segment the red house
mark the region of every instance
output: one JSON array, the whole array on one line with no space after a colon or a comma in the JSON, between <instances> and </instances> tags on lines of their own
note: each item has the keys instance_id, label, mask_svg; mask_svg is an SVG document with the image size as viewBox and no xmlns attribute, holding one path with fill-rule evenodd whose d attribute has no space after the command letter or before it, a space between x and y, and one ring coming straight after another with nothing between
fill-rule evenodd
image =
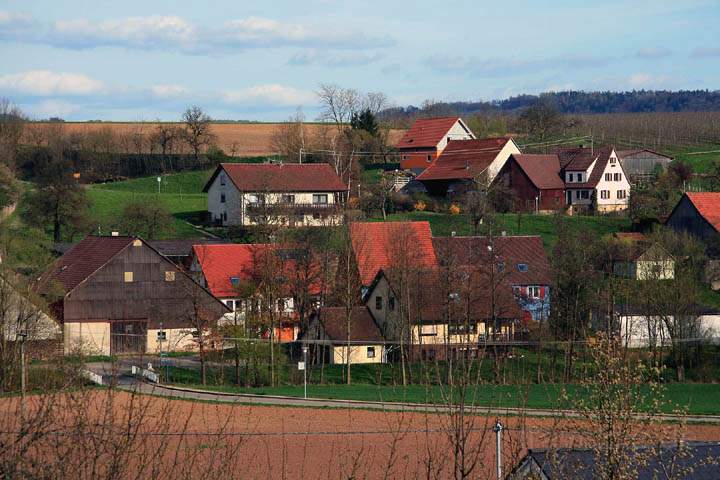
<instances>
[{"instance_id":1,"label":"red house","mask_svg":"<svg viewBox=\"0 0 720 480\"><path fill-rule=\"evenodd\" d=\"M445 148L450 141L472 139L476 138L472 132L459 117L419 118L404 135L396 146L400 154L400 165L403 170L412 170L417 174L429 166Z\"/></svg>"},{"instance_id":2,"label":"red house","mask_svg":"<svg viewBox=\"0 0 720 480\"><path fill-rule=\"evenodd\" d=\"M560 160L556 154L545 155L525 154L513 154L498 175L498 180L515 192L515 208L520 211L543 212L553 212L565 207L565 184L561 176Z\"/></svg>"}]
</instances>

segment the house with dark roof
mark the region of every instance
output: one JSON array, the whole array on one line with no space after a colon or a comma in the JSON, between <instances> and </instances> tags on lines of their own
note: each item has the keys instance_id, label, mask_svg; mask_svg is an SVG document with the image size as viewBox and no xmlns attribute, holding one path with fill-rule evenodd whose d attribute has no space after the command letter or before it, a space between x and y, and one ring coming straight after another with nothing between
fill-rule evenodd
<instances>
[{"instance_id":1,"label":"house with dark roof","mask_svg":"<svg viewBox=\"0 0 720 480\"><path fill-rule=\"evenodd\" d=\"M653 179L656 173L667 169L673 157L656 152L651 149L644 149L617 150L618 157L629 180L632 185L648 182Z\"/></svg>"},{"instance_id":2,"label":"house with dark roof","mask_svg":"<svg viewBox=\"0 0 720 480\"><path fill-rule=\"evenodd\" d=\"M416 174L421 172L430 165L445 148L450 141L474 139L474 135L460 117L438 117L434 118L423 118L417 119L409 130L407 130L396 146L400 154L400 165L403 170L410 170Z\"/></svg>"},{"instance_id":3,"label":"house with dark roof","mask_svg":"<svg viewBox=\"0 0 720 480\"><path fill-rule=\"evenodd\" d=\"M524 313L521 318L526 321L543 321L548 318L551 306L551 292L552 278L550 265L540 236L501 236L497 237L475 236L455 236L451 237L433 237L433 243L439 266L447 267L482 268L488 271L492 269L495 280L509 285L518 301Z\"/></svg>"},{"instance_id":4,"label":"house with dark roof","mask_svg":"<svg viewBox=\"0 0 720 480\"><path fill-rule=\"evenodd\" d=\"M198 282L226 305L230 311L225 315L222 324L244 325L249 314L258 319L269 314L271 308L276 322L274 338L281 342L295 341L300 330L300 312L309 315L319 304L324 276L319 264L306 250L281 247L275 244L203 244L194 246L189 269ZM271 289L273 297L271 306L263 295L265 281L274 283ZM257 333L267 335L267 330Z\"/></svg>"},{"instance_id":5,"label":"house with dark roof","mask_svg":"<svg viewBox=\"0 0 720 480\"><path fill-rule=\"evenodd\" d=\"M665 224L669 227L679 232L686 232L693 235L706 243L710 246L710 253L714 256L720 253L720 192L687 192L682 197L669 216Z\"/></svg>"},{"instance_id":6,"label":"house with dark roof","mask_svg":"<svg viewBox=\"0 0 720 480\"><path fill-rule=\"evenodd\" d=\"M496 181L513 190L515 195L514 206L516 210L539 213L556 212L565 208L565 183L562 178L559 159L555 154L540 155L534 154L513 154L498 174Z\"/></svg>"},{"instance_id":7,"label":"house with dark roof","mask_svg":"<svg viewBox=\"0 0 720 480\"><path fill-rule=\"evenodd\" d=\"M49 302L53 316L62 324L65 353L80 352L110 355L120 354L192 349L197 346L198 335L207 335L227 311L227 307L170 260L142 239L128 236L88 236L56 260L53 264L38 280L36 288Z\"/></svg>"},{"instance_id":8,"label":"house with dark roof","mask_svg":"<svg viewBox=\"0 0 720 480\"><path fill-rule=\"evenodd\" d=\"M340 178L329 164L270 163L262 164L236 163L222 163L217 167L203 189L208 195L208 209L212 220L223 226L241 225L246 226L266 225L285 226L319 226L338 225L342 220L341 207L347 198L348 186Z\"/></svg>"},{"instance_id":9,"label":"house with dark roof","mask_svg":"<svg viewBox=\"0 0 720 480\"><path fill-rule=\"evenodd\" d=\"M626 459L622 466L622 472L629 478L640 480L655 480L661 478L681 478L685 480L714 480L720 478L720 442L685 442L677 444L670 444L655 446L627 446ZM559 480L563 479L590 480L598 478L607 478L606 460L600 450L587 448L561 448L557 449L530 449L508 476L508 480Z\"/></svg>"},{"instance_id":10,"label":"house with dark roof","mask_svg":"<svg viewBox=\"0 0 720 480\"><path fill-rule=\"evenodd\" d=\"M387 353L385 340L373 317L365 306L355 306L350 310L349 319L347 310L343 307L322 307L311 317L308 329L300 334L297 342L308 344L322 352L316 358L323 358L325 363L342 364L383 363L387 361Z\"/></svg>"},{"instance_id":11,"label":"house with dark roof","mask_svg":"<svg viewBox=\"0 0 720 480\"><path fill-rule=\"evenodd\" d=\"M661 245L651 242L643 233L633 232L616 232L613 236L614 240L612 252L613 256L613 272L616 276L638 280L664 280L674 278L675 266L675 260Z\"/></svg>"},{"instance_id":12,"label":"house with dark roof","mask_svg":"<svg viewBox=\"0 0 720 480\"><path fill-rule=\"evenodd\" d=\"M565 183L566 203L573 210L591 209L601 213L613 212L627 209L631 185L613 146L598 149L588 148L565 148L557 151L562 177Z\"/></svg>"},{"instance_id":13,"label":"house with dark roof","mask_svg":"<svg viewBox=\"0 0 720 480\"><path fill-rule=\"evenodd\" d=\"M429 193L433 195L442 195L463 193L477 185L484 187L492 183L511 155L521 153L519 148L511 138L493 138L450 141L442 152L416 179L423 184Z\"/></svg>"}]
</instances>

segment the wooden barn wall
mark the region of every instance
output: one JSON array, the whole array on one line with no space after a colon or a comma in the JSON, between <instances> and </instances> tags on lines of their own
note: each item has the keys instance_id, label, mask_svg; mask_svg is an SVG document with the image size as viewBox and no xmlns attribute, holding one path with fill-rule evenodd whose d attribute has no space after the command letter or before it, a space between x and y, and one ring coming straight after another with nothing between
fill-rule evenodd
<instances>
[{"instance_id":1,"label":"wooden barn wall","mask_svg":"<svg viewBox=\"0 0 720 480\"><path fill-rule=\"evenodd\" d=\"M206 291L180 272L176 266L144 244L136 247L131 244L97 272L67 296L64 302L64 321L148 320L148 328L159 328L159 323L163 321L163 328L179 328L190 327L195 305L216 321L225 311L223 306ZM175 281L165 281L165 271L175 271ZM125 283L124 273L133 271L133 281Z\"/></svg>"},{"instance_id":2,"label":"wooden barn wall","mask_svg":"<svg viewBox=\"0 0 720 480\"><path fill-rule=\"evenodd\" d=\"M667 219L667 225L677 231L684 231L704 240L709 240L718 234L697 211L687 197L683 197L671 216Z\"/></svg>"}]
</instances>

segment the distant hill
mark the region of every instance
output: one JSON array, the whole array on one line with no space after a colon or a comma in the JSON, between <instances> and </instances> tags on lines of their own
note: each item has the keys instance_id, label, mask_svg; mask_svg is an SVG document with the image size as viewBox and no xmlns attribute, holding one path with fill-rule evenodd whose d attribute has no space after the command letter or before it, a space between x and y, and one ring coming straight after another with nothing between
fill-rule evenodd
<instances>
[{"instance_id":1,"label":"distant hill","mask_svg":"<svg viewBox=\"0 0 720 480\"><path fill-rule=\"evenodd\" d=\"M638 90L625 92L595 92L573 91L549 92L538 95L520 95L501 100L469 102L431 102L421 107L411 106L387 109L380 115L385 119L399 119L421 115L469 115L481 113L513 113L521 111L541 100L554 104L561 113L577 114L661 112L720 111L720 90L711 91L707 90L670 91L658 90Z\"/></svg>"}]
</instances>

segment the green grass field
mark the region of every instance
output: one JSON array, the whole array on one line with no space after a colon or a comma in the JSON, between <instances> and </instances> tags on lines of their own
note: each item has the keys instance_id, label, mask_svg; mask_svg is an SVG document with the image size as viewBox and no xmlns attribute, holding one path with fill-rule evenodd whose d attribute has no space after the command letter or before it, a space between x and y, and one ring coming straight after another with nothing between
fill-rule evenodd
<instances>
[{"instance_id":1,"label":"green grass field","mask_svg":"<svg viewBox=\"0 0 720 480\"><path fill-rule=\"evenodd\" d=\"M557 242L558 238L556 220L555 216L547 215L515 214L498 214L496 217L499 223L500 230L506 231L508 235L540 235L547 249L551 247ZM408 212L388 215L388 220L403 221L429 221L434 236L448 236L454 231L459 235L473 235L472 226L467 215L462 214L456 215L428 212ZM618 231L629 230L631 222L626 217L608 216L566 216L562 218L574 229L590 232L598 237Z\"/></svg>"},{"instance_id":2,"label":"green grass field","mask_svg":"<svg viewBox=\"0 0 720 480\"><path fill-rule=\"evenodd\" d=\"M673 156L675 160L680 160L692 166L695 173L709 173L712 165L714 161L720 161L720 145L707 145L690 148L692 149L685 148L671 149L667 152L662 152ZM709 153L692 153L694 152L711 152Z\"/></svg>"}]
</instances>

